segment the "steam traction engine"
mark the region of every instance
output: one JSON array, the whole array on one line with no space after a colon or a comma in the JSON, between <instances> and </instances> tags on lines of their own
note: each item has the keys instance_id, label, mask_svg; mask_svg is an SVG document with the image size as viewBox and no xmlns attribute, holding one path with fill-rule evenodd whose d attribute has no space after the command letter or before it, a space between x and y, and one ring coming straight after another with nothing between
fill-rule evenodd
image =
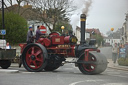
<instances>
[{"instance_id":1,"label":"steam traction engine","mask_svg":"<svg viewBox=\"0 0 128 85\"><path fill-rule=\"evenodd\" d=\"M94 40L91 40L88 45L85 40L85 27L86 15L82 14L81 17L81 41L79 45L76 45L77 41L77 38L73 35L71 34L67 36L61 36L59 33L55 32L52 33L48 35L50 36L44 38L44 37L39 39L36 43L28 44L20 44L21 49L22 56L21 54L22 62L26 70L33 72L38 72L43 70L44 69L46 71L52 71L60 67L62 63L62 62L66 60L65 58L68 57L73 57L77 59L74 63L78 66L79 70L84 74L98 74L104 71L107 67L107 60L105 56L100 53L100 50L99 50L94 46L95 42Z\"/></svg>"}]
</instances>

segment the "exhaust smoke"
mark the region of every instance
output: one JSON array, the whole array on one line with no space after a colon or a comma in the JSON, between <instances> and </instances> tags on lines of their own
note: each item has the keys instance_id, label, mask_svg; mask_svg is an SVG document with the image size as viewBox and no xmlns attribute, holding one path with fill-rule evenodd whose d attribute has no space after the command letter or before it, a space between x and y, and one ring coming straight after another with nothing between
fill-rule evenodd
<instances>
[{"instance_id":1,"label":"exhaust smoke","mask_svg":"<svg viewBox=\"0 0 128 85\"><path fill-rule=\"evenodd\" d=\"M89 9L92 3L92 0L89 0L84 2L84 7L82 11L82 13L86 15L87 17L89 10Z\"/></svg>"},{"instance_id":2,"label":"exhaust smoke","mask_svg":"<svg viewBox=\"0 0 128 85\"><path fill-rule=\"evenodd\" d=\"M75 31L77 26L80 27L79 23L80 25L79 21L80 21L79 17L81 13L86 15L87 17L88 15L89 9L91 6L93 2L93 0L74 0L74 1L73 5L74 3L76 7L77 5L77 9L74 13L73 11L73 14L70 19L70 24L72 25L73 29L73 31Z\"/></svg>"}]
</instances>

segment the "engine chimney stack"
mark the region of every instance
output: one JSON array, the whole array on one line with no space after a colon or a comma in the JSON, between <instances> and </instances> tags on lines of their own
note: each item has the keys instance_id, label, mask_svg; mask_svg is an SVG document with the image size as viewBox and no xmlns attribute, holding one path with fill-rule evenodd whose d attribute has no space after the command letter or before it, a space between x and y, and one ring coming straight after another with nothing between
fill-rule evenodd
<instances>
[{"instance_id":1,"label":"engine chimney stack","mask_svg":"<svg viewBox=\"0 0 128 85\"><path fill-rule=\"evenodd\" d=\"M81 14L80 18L81 22L81 39L80 44L82 44L86 43L85 38L85 30L86 26L85 28L86 22L86 15L85 14Z\"/></svg>"}]
</instances>

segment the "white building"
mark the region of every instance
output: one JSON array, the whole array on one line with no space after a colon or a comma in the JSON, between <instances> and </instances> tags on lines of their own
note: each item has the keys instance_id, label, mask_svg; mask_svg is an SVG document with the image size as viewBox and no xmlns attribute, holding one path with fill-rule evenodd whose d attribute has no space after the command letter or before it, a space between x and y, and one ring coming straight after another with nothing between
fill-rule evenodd
<instances>
[{"instance_id":1,"label":"white building","mask_svg":"<svg viewBox=\"0 0 128 85\"><path fill-rule=\"evenodd\" d=\"M122 30L121 39L121 43L124 44L128 43L128 13L126 13L126 16L124 24L123 22Z\"/></svg>"},{"instance_id":2,"label":"white building","mask_svg":"<svg viewBox=\"0 0 128 85\"><path fill-rule=\"evenodd\" d=\"M117 44L121 43L121 39L119 38L106 37L104 39L106 45L114 45L116 42Z\"/></svg>"},{"instance_id":3,"label":"white building","mask_svg":"<svg viewBox=\"0 0 128 85\"><path fill-rule=\"evenodd\" d=\"M77 27L76 30L76 36L78 40L78 42L76 43L80 44L81 36L81 31L79 27ZM85 33L85 40L89 39L90 37L90 33Z\"/></svg>"}]
</instances>

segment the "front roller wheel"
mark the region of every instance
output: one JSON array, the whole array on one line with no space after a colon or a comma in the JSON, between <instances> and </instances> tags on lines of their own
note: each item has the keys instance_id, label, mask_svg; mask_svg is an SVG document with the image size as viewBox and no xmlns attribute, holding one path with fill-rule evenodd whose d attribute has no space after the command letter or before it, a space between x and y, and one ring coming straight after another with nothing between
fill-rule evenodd
<instances>
[{"instance_id":1,"label":"front roller wheel","mask_svg":"<svg viewBox=\"0 0 128 85\"><path fill-rule=\"evenodd\" d=\"M85 53L82 53L80 56L80 61L81 61L85 62L85 63L78 63L78 67L80 71L84 74L92 75L95 74L99 74L103 72L103 70L104 72L107 67L107 62L108 64L106 57L100 53L94 52L90 52L89 55L88 59L88 63L86 63L87 62L83 60L85 60Z\"/></svg>"},{"instance_id":2,"label":"front roller wheel","mask_svg":"<svg viewBox=\"0 0 128 85\"><path fill-rule=\"evenodd\" d=\"M22 55L22 61L24 66L26 70L33 72L37 72L42 71L45 67L47 63L46 59L47 57L47 52L45 47L40 44L31 44L27 46L26 47L23 52Z\"/></svg>"}]
</instances>

